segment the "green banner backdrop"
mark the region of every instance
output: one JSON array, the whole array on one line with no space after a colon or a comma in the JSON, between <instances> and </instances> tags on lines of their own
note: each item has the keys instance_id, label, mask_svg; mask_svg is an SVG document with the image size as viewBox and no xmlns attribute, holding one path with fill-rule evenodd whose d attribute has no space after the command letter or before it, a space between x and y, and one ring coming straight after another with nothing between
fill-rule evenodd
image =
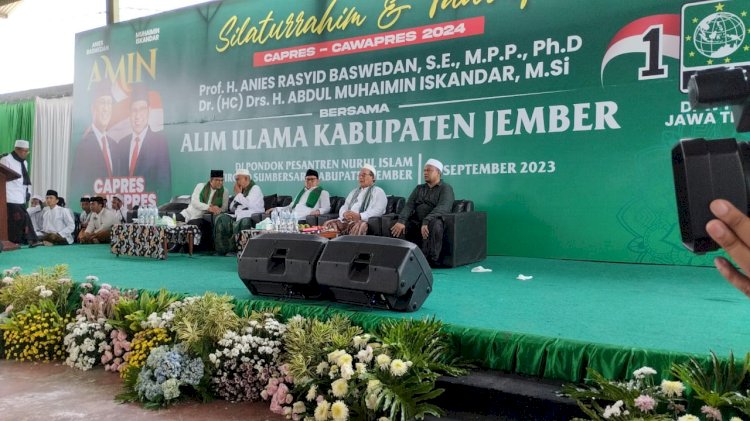
<instances>
[{"instance_id":1,"label":"green banner backdrop","mask_svg":"<svg viewBox=\"0 0 750 421\"><path fill-rule=\"evenodd\" d=\"M453 185L457 198L469 198L488 214L489 254L668 264L710 264L710 256L691 255L680 244L669 149L681 138L736 136L728 108L690 111L681 88L680 48L692 51L692 45L681 33L682 2L641 0L611 2L530 0L224 1L135 20L76 35L75 108L70 197L85 194L122 194L129 205L163 203L173 195L191 193L196 183L207 180L210 169L223 169L229 183L236 168L247 168L265 193L295 194L301 186L306 168L316 168L331 195L345 195L354 187L358 170L365 161L378 167L378 182L388 194L406 196L421 179L421 168L429 157L445 163L444 180ZM701 20L717 9L719 2L703 2ZM745 10L732 12L742 26L748 23ZM748 2L724 1L727 9L746 6ZM108 154L101 151L101 137L108 139ZM134 137L144 138L136 152Z\"/></svg>"}]
</instances>

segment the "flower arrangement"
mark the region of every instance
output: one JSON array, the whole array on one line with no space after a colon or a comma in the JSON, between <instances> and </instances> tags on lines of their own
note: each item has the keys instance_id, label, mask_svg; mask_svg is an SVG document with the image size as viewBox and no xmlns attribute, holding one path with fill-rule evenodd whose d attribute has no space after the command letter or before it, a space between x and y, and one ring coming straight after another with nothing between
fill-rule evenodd
<instances>
[{"instance_id":1,"label":"flower arrangement","mask_svg":"<svg viewBox=\"0 0 750 421\"><path fill-rule=\"evenodd\" d=\"M126 366L120 368L121 377L125 378L131 370L136 374L145 363L151 351L160 346L172 343L173 339L167 330L163 328L154 328L141 331L136 334L131 344L131 351L123 357Z\"/></svg>"},{"instance_id":2,"label":"flower arrangement","mask_svg":"<svg viewBox=\"0 0 750 421\"><path fill-rule=\"evenodd\" d=\"M101 355L101 363L103 364L106 371L119 372L126 367L125 360L126 356L129 356L131 348L131 342L127 340L127 333L121 329L113 329L110 333L110 340L102 344L100 349Z\"/></svg>"},{"instance_id":3,"label":"flower arrangement","mask_svg":"<svg viewBox=\"0 0 750 421\"><path fill-rule=\"evenodd\" d=\"M374 420L384 417L388 419L423 419L426 414L441 415L442 410L429 402L443 392L435 387L435 382L440 373L429 367L443 366L445 372L462 372L450 354L443 355L450 350L442 342L445 338L440 323L428 320L419 322L397 321L381 332L382 338L405 338L406 342L398 343L378 342L370 334L363 334L360 328L351 325L350 320L340 316L335 316L325 322L313 319L294 318L289 321L285 341L289 358L288 376L270 381L265 394L273 399L271 409L297 420L311 417L317 420ZM431 343L439 349L433 353L426 344ZM426 338L437 338L434 342ZM291 394L284 390L291 389Z\"/></svg>"},{"instance_id":4,"label":"flower arrangement","mask_svg":"<svg viewBox=\"0 0 750 421\"><path fill-rule=\"evenodd\" d=\"M20 312L30 305L37 304L43 300L49 300L54 303L60 314L69 313L69 296L74 287L73 283L69 277L67 265L59 265L50 269L42 268L37 272L26 275L22 274L19 266L4 271L4 277L0 287L0 308L5 308L7 314L13 311ZM7 311L7 307L11 307L11 311Z\"/></svg>"},{"instance_id":5,"label":"flower arrangement","mask_svg":"<svg viewBox=\"0 0 750 421\"><path fill-rule=\"evenodd\" d=\"M168 328L168 326L154 326L147 323L148 317L155 317L175 308L175 303L179 303L181 295L169 292L163 288L156 294L145 291L136 297L132 296L122 297L114 307L110 322L115 328L124 330L131 337L136 333L149 327L157 327Z\"/></svg>"},{"instance_id":6,"label":"flower arrangement","mask_svg":"<svg viewBox=\"0 0 750 421\"><path fill-rule=\"evenodd\" d=\"M5 358L21 361L42 361L46 362L65 358L65 351L63 343L63 337L65 333L65 327L72 319L69 315L60 315L54 303L48 299L44 299L36 303L27 305L24 311L16 313L6 322L0 325L0 330L3 330L4 350Z\"/></svg>"},{"instance_id":7,"label":"flower arrangement","mask_svg":"<svg viewBox=\"0 0 750 421\"><path fill-rule=\"evenodd\" d=\"M242 325L242 320L234 311L234 305L231 296L225 295L219 296L211 291L199 297L189 297L185 299L183 305L175 310L172 329L175 333L178 341L185 343L192 352L206 359L215 346L228 330L238 330Z\"/></svg>"},{"instance_id":8,"label":"flower arrangement","mask_svg":"<svg viewBox=\"0 0 750 421\"><path fill-rule=\"evenodd\" d=\"M208 358L214 370L210 382L214 393L224 399L231 401L255 401L260 400L262 391L272 377L280 377L278 368L280 361L282 338L287 326L279 322L272 313L253 313L244 328L239 333L232 331L227 331L219 342L215 351L209 354Z\"/></svg>"},{"instance_id":9,"label":"flower arrangement","mask_svg":"<svg viewBox=\"0 0 750 421\"><path fill-rule=\"evenodd\" d=\"M139 400L150 408L165 406L179 398L182 394L181 388L198 388L204 375L204 364L200 358L191 358L183 344L178 344L174 346L161 346L152 350L145 364L138 375L134 390Z\"/></svg>"},{"instance_id":10,"label":"flower arrangement","mask_svg":"<svg viewBox=\"0 0 750 421\"><path fill-rule=\"evenodd\" d=\"M750 416L750 398L738 392L742 386L750 363L750 355L746 357L741 370L737 371L732 354L726 363L721 363L712 352L712 363L709 369L704 369L702 365L693 358L686 364L673 364L671 371L678 380L662 380L658 384L654 380L657 371L649 367L642 367L632 372L632 379L624 382L608 380L594 369L588 369L589 386L564 385L563 394L574 398L583 412L593 420L661 420L696 421L702 419L688 412L700 413L705 420L720 421L724 419L739 421L739 417L731 416L741 412ZM693 395L687 396L689 390Z\"/></svg>"},{"instance_id":11,"label":"flower arrangement","mask_svg":"<svg viewBox=\"0 0 750 421\"><path fill-rule=\"evenodd\" d=\"M66 348L67 356L65 364L78 369L85 371L90 369L100 361L101 355L101 351L106 343L107 335L112 329L105 318L101 318L95 321L89 321L85 315L77 315L75 321L67 325L66 330L68 333L64 338L64 344Z\"/></svg>"},{"instance_id":12,"label":"flower arrangement","mask_svg":"<svg viewBox=\"0 0 750 421\"><path fill-rule=\"evenodd\" d=\"M81 306L78 310L75 322L69 324L66 328L68 333L64 340L68 355L65 361L67 365L86 371L99 363L105 350L112 347L108 343L109 335L113 327L106 321L113 315L115 307L121 297L132 297L136 292L126 292L122 294L120 290L105 283L100 286L96 295L89 292L81 295ZM85 291L93 288L92 284L85 284L80 287Z\"/></svg>"}]
</instances>

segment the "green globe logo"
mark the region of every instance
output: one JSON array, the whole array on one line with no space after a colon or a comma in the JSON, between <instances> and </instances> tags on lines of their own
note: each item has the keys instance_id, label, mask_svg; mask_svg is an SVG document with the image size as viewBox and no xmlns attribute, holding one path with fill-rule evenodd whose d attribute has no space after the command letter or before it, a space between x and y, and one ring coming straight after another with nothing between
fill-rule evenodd
<instances>
[{"instance_id":1,"label":"green globe logo","mask_svg":"<svg viewBox=\"0 0 750 421\"><path fill-rule=\"evenodd\" d=\"M745 33L745 26L740 18L734 14L725 12L718 12L705 17L698 25L695 30L693 40L695 48L703 55L710 58L722 58L728 56L737 50L744 41Z\"/></svg>"}]
</instances>

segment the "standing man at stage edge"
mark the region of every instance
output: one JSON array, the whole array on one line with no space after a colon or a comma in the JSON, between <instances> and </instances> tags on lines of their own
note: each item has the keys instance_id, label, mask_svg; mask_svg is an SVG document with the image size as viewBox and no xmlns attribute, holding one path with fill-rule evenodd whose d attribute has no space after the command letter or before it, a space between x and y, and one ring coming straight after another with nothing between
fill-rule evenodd
<instances>
[{"instance_id":1,"label":"standing man at stage edge","mask_svg":"<svg viewBox=\"0 0 750 421\"><path fill-rule=\"evenodd\" d=\"M38 240L31 220L25 205L30 196L29 187L31 183L26 159L29 153L29 141L20 139L15 141L14 149L11 153L0 158L0 163L22 176L12 181L6 181L6 192L8 240L14 243L19 244L27 242L31 248L40 244Z\"/></svg>"},{"instance_id":2,"label":"standing man at stage edge","mask_svg":"<svg viewBox=\"0 0 750 421\"><path fill-rule=\"evenodd\" d=\"M431 265L438 265L442 246L444 226L441 216L450 212L454 201L454 194L452 186L440 180L444 165L436 159L429 159L425 164L423 172L425 183L416 186L410 195L397 221L391 228L392 237L404 237L409 241L419 245L423 253Z\"/></svg>"}]
</instances>

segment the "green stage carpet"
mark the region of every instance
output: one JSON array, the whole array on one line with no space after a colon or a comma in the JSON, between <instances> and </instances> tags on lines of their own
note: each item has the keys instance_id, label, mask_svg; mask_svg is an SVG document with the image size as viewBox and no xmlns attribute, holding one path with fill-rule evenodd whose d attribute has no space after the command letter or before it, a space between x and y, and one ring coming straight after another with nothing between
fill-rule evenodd
<instances>
[{"instance_id":1,"label":"green stage carpet","mask_svg":"<svg viewBox=\"0 0 750 421\"><path fill-rule=\"evenodd\" d=\"M649 365L660 370L666 369L672 361L683 361L692 354L705 358L711 350L724 357L731 351L741 358L750 350L750 300L727 283L714 268L605 263L510 257L491 257L479 264L494 271L490 273L471 273L471 266L434 271L434 289L420 310L414 313L399 313L325 302L297 301L282 302L251 295L237 275L237 260L231 257L172 255L165 261L111 255L105 245L44 247L0 253L0 269L20 266L24 273L56 264L68 264L74 281L83 281L87 275L97 275L100 280L120 287L156 290L160 288L193 294L211 291L233 295L250 308L281 305L284 314L322 315L345 311L356 321L371 328L383 317L435 317L447 324L464 356L476 360L485 367L578 382L585 374L585 366L592 366L611 378L623 378L642 365ZM520 273L534 278L524 281L516 279Z\"/></svg>"}]
</instances>

